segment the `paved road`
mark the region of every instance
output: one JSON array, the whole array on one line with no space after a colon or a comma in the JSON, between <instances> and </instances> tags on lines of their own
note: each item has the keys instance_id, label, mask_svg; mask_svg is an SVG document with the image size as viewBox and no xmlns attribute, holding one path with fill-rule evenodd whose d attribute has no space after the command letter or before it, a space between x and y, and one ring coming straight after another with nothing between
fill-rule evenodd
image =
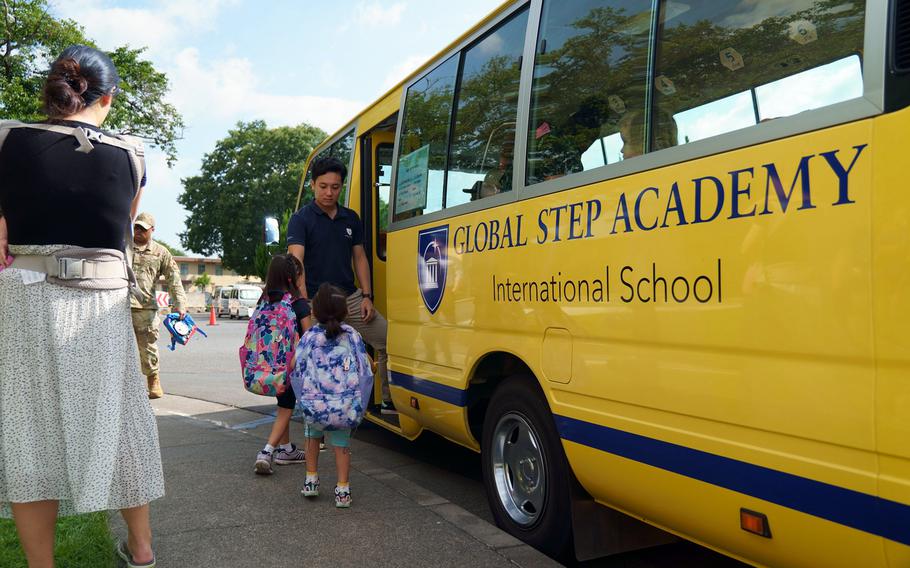
<instances>
[{"instance_id":1,"label":"paved road","mask_svg":"<svg viewBox=\"0 0 910 568\"><path fill-rule=\"evenodd\" d=\"M208 318L200 314L197 319L209 337L195 336L187 346L178 346L174 353L167 349L166 332L162 327L161 351L162 383L165 391L184 396L255 410L266 415L275 412L274 400L248 393L243 388L240 376L238 350L245 333L247 322L222 318L215 327L207 326ZM357 438L383 449L384 466L401 476L447 499L481 518L493 523L482 485L479 455L431 433L422 434L415 442L407 441L381 428L365 423L356 433ZM744 565L690 543L680 543L582 564L590 568L736 568ZM267 422L269 416L263 416L262 421ZM250 455L251 464L255 456Z\"/></svg>"}]
</instances>

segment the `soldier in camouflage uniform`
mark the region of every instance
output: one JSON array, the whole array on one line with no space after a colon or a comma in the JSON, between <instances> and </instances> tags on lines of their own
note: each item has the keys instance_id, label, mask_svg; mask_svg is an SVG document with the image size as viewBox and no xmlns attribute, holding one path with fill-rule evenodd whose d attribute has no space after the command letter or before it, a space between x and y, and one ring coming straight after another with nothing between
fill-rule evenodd
<instances>
[{"instance_id":1,"label":"soldier in camouflage uniform","mask_svg":"<svg viewBox=\"0 0 910 568\"><path fill-rule=\"evenodd\" d=\"M147 377L149 398L156 399L164 395L159 376L159 354L157 344L160 322L155 295L155 284L161 276L165 277L175 313L185 314L186 296L181 282L178 268L169 251L152 239L155 223L153 216L148 213L142 213L137 216L134 227L133 257L132 266L139 288L145 299L141 302L131 296L132 321L138 345L142 372Z\"/></svg>"}]
</instances>

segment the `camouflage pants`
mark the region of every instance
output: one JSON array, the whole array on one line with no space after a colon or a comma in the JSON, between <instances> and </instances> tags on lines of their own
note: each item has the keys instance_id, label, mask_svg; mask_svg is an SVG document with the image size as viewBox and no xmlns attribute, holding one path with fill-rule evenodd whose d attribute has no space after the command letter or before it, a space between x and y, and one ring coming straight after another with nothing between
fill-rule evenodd
<instances>
[{"instance_id":1,"label":"camouflage pants","mask_svg":"<svg viewBox=\"0 0 910 568\"><path fill-rule=\"evenodd\" d=\"M137 341L142 372L147 377L159 372L159 353L157 343L159 332L160 320L157 310L143 309L131 309L132 323Z\"/></svg>"}]
</instances>

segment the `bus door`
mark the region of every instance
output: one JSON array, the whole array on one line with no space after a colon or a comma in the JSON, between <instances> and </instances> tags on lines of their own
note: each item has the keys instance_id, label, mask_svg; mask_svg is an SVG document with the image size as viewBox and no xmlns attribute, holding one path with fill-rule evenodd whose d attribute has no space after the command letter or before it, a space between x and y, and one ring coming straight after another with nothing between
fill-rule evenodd
<instances>
[{"instance_id":1,"label":"bus door","mask_svg":"<svg viewBox=\"0 0 910 568\"><path fill-rule=\"evenodd\" d=\"M372 288L375 299L374 304L380 313L387 314L386 282L386 240L389 215L390 184L394 143L394 131L373 131L361 138L361 173L363 202L364 244L371 266Z\"/></svg>"},{"instance_id":2,"label":"bus door","mask_svg":"<svg viewBox=\"0 0 910 568\"><path fill-rule=\"evenodd\" d=\"M394 123L374 130L360 138L361 146L362 220L364 224L364 246L370 262L374 305L381 313L387 316L386 275L386 239L389 220L389 208L390 186L394 140ZM373 401L377 403L381 402L381 386L378 376L374 386ZM377 416L394 428L399 427L397 416L385 416L377 414Z\"/></svg>"}]
</instances>

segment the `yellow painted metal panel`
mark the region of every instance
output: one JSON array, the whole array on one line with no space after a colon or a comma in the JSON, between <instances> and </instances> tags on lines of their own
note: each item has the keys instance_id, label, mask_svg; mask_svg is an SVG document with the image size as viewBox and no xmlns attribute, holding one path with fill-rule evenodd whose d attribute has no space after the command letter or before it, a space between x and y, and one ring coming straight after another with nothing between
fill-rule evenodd
<instances>
[{"instance_id":1,"label":"yellow painted metal panel","mask_svg":"<svg viewBox=\"0 0 910 568\"><path fill-rule=\"evenodd\" d=\"M457 388L467 388L472 367L488 351L512 352L543 378L541 346L547 327L566 328L573 338L571 383L543 385L554 413L583 419L872 495L878 494L875 424L875 359L871 313L873 305L872 267L873 167L873 121L868 120L595 184L390 234L389 310L394 334L389 346L394 369L405 359L429 362L446 370L440 373L425 364L426 378ZM423 305L417 283L416 247L418 231L444 225L449 227L448 281L441 305L434 315ZM757 558L775 559L743 545L743 536L721 537L706 526L722 521L711 512L687 524L672 515L662 518L657 496L627 479L613 490L630 493L629 511L655 509L655 524L680 527L688 537L709 542L728 537L731 551L747 550ZM882 538L766 503L784 525L842 539L852 552L867 557L873 548L881 558ZM597 473L618 457L587 449L587 461L569 460L588 490L597 498L617 504L597 481ZM806 562L806 546L789 539L770 548L784 550L795 566ZM728 532L740 532L736 507ZM663 471L660 477L683 477Z\"/></svg>"},{"instance_id":2,"label":"yellow painted metal panel","mask_svg":"<svg viewBox=\"0 0 910 568\"><path fill-rule=\"evenodd\" d=\"M571 380L573 368L573 340L569 331L561 328L550 328L545 331L543 343L541 350L541 364L543 375L547 380L558 383L567 383Z\"/></svg>"},{"instance_id":3,"label":"yellow painted metal panel","mask_svg":"<svg viewBox=\"0 0 910 568\"><path fill-rule=\"evenodd\" d=\"M910 503L910 293L910 194L907 190L905 165L907 132L910 127L910 108L875 119L875 145L882 150L874 155L873 237L872 248L873 267L872 271L878 384L876 407L878 448L880 453L880 497L901 503ZM910 566L910 547L886 540L886 552L891 567Z\"/></svg>"},{"instance_id":4,"label":"yellow painted metal panel","mask_svg":"<svg viewBox=\"0 0 910 568\"><path fill-rule=\"evenodd\" d=\"M400 416L411 419L414 424L418 424L423 428L427 428L455 443L476 451L480 450L479 443L466 434L468 428L464 408L443 402L432 397L400 387L393 386L391 390L394 402ZM413 397L418 401L419 409L412 408L409 401Z\"/></svg>"},{"instance_id":5,"label":"yellow painted metal panel","mask_svg":"<svg viewBox=\"0 0 910 568\"><path fill-rule=\"evenodd\" d=\"M586 446L565 442L564 446L575 471L602 503L631 513L638 518L673 531L717 550L743 558L760 565L814 568L822 566L828 568L884 565L882 540L878 537L709 484L595 450ZM740 527L739 511L741 507L764 513L768 518L772 539L767 539L743 531Z\"/></svg>"},{"instance_id":6,"label":"yellow painted metal panel","mask_svg":"<svg viewBox=\"0 0 910 568\"><path fill-rule=\"evenodd\" d=\"M388 93L365 111L359 116L358 125L358 137L369 131L392 115L399 111L400 99L402 95L402 91L401 87L397 87Z\"/></svg>"}]
</instances>

